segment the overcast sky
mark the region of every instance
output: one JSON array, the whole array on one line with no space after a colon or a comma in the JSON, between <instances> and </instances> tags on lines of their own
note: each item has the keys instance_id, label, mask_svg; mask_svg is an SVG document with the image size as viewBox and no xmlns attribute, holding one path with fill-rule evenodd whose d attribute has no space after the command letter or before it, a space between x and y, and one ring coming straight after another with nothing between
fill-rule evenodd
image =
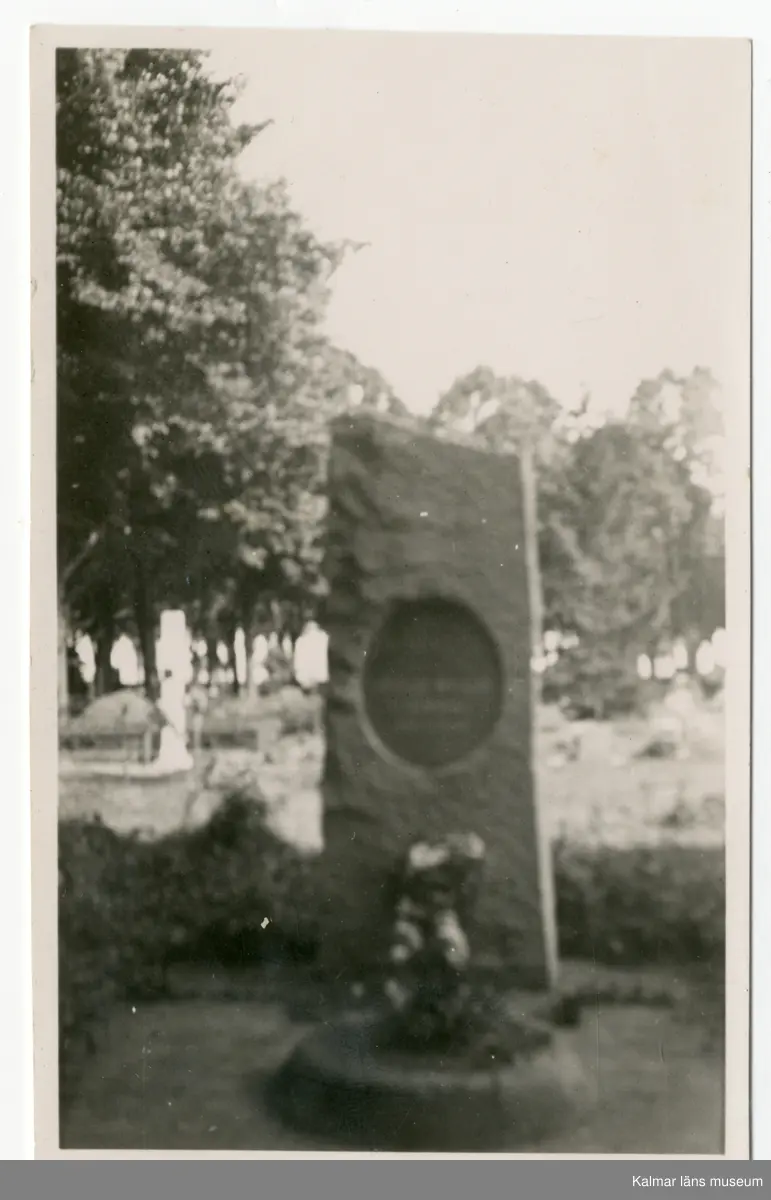
<instances>
[{"instance_id":1,"label":"overcast sky","mask_svg":"<svg viewBox=\"0 0 771 1200\"><path fill-rule=\"evenodd\" d=\"M236 114L240 120L276 122L247 150L242 163L248 176L286 178L295 204L321 236L371 242L336 275L329 334L387 377L407 405L425 412L458 375L481 365L539 380L568 405L588 390L601 407L621 407L642 379L668 367L685 373L697 365L710 367L721 380L727 398L745 388L747 351L748 89L744 43L489 38L480 36L313 34L239 34L209 58L216 75L243 74L248 82Z\"/></svg>"}]
</instances>

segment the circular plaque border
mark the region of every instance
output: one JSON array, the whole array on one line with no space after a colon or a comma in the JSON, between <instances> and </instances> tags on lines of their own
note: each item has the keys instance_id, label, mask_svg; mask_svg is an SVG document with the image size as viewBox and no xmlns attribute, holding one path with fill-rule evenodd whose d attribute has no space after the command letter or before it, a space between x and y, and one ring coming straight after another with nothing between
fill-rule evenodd
<instances>
[{"instance_id":1,"label":"circular plaque border","mask_svg":"<svg viewBox=\"0 0 771 1200\"><path fill-rule=\"evenodd\" d=\"M456 593L438 592L433 590L411 594L398 594L390 597L370 631L365 649L357 687L357 705L360 723L369 741L380 757L417 778L444 776L462 770L484 751L504 717L507 693L504 662L497 642L487 622L465 597ZM385 741L372 720L367 703L365 681L367 655L375 651L394 616L402 607L436 604L457 610L472 621L488 644L497 667L497 692L496 714L487 731L473 746L450 760L435 764L422 764L403 756Z\"/></svg>"}]
</instances>

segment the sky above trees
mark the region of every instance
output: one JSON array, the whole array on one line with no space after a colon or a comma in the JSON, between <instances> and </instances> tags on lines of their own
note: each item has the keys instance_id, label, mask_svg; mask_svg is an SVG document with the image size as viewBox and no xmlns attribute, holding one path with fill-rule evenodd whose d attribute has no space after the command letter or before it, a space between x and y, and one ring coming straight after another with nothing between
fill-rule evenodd
<instances>
[{"instance_id":1,"label":"sky above trees","mask_svg":"<svg viewBox=\"0 0 771 1200\"><path fill-rule=\"evenodd\" d=\"M484 361L495 371L536 378L568 406L589 390L598 406L617 410L629 400L641 378L656 376L664 364L685 375L696 365L711 368L727 397L746 391L748 277L741 250L748 210L747 145L737 134L748 99L742 43L588 40L295 33L265 33L221 42L208 61L216 76L245 75L246 88L236 110L239 120L275 123L242 157L245 174L287 179L294 202L320 236L368 241L366 250L349 258L335 280L327 325L334 339L383 372L410 409L426 412L456 377Z\"/></svg>"}]
</instances>

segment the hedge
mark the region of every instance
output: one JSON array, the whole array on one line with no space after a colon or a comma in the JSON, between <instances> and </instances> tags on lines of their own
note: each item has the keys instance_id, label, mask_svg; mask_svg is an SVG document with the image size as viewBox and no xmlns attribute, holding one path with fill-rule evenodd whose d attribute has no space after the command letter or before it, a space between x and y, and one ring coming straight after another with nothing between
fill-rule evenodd
<instances>
[{"instance_id":1,"label":"hedge","mask_svg":"<svg viewBox=\"0 0 771 1200\"><path fill-rule=\"evenodd\" d=\"M219 958L239 962L266 956L297 959L311 956L316 940L310 864L266 829L263 807L253 797L236 794L227 797L205 826L149 842L136 835L117 834L97 819L59 822L59 986L60 1076L63 1095L69 1094L85 1052L93 1048L101 1020L118 999L150 998L165 992L167 969L174 961Z\"/></svg>"},{"instance_id":2,"label":"hedge","mask_svg":"<svg viewBox=\"0 0 771 1200\"><path fill-rule=\"evenodd\" d=\"M655 964L723 964L725 952L725 873L723 848L673 843L630 847L574 845L562 839L553 849L560 950L563 957L590 960L610 965L643 966Z\"/></svg>"},{"instance_id":3,"label":"hedge","mask_svg":"<svg viewBox=\"0 0 771 1200\"><path fill-rule=\"evenodd\" d=\"M268 958L294 961L312 959L317 942L312 863L269 833L263 805L251 795L229 795L205 826L151 842L116 833L97 820L60 822L59 957L60 1076L63 1103L70 1096L86 1053L93 1048L101 1022L116 1001L157 996L164 992L167 970L177 960L242 963ZM675 845L623 849L577 845L562 840L555 846L554 861L561 952L564 957L614 964L645 965L658 962L722 964L724 953L724 864L722 851Z\"/></svg>"}]
</instances>

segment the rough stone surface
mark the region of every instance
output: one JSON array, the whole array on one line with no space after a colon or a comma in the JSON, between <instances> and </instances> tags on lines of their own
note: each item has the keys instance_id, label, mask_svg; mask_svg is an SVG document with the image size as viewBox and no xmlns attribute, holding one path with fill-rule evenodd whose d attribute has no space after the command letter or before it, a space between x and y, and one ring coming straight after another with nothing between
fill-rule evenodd
<instances>
[{"instance_id":1,"label":"rough stone surface","mask_svg":"<svg viewBox=\"0 0 771 1200\"><path fill-rule=\"evenodd\" d=\"M327 569L331 592L324 623L330 638L324 802L325 869L322 903L326 931L325 948L330 963L353 972L379 952L375 934L383 929L389 869L411 840L440 838L455 829L476 831L488 845L488 864L475 937L481 949L520 963L523 981L539 988L553 981L555 940L550 876L541 847L532 768L532 700L530 670L530 624L521 477L517 459L438 439L407 426L367 415L338 421L334 430L330 470L330 502ZM368 723L361 684L366 657L395 602L437 598L464 605L482 622L498 647L503 679L501 717L485 743L452 767L427 769L409 765L386 750Z\"/></svg>"}]
</instances>

